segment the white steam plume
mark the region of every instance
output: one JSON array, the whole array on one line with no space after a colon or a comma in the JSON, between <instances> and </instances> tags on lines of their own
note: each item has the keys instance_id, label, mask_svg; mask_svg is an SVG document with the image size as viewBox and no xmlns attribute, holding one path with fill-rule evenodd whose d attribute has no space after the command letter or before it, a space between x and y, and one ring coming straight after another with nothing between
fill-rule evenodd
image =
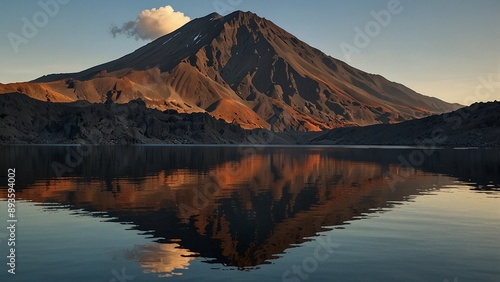
<instances>
[{"instance_id":1,"label":"white steam plume","mask_svg":"<svg viewBox=\"0 0 500 282\"><path fill-rule=\"evenodd\" d=\"M181 12L177 12L170 6L165 6L157 9L155 8L148 10L144 10L140 13L135 21L130 21L125 23L120 27L112 26L110 32L114 38L115 37L120 34L124 34L129 37L133 37L137 40L141 39L146 40L153 40L172 32L190 21L190 18L186 16Z\"/></svg>"}]
</instances>

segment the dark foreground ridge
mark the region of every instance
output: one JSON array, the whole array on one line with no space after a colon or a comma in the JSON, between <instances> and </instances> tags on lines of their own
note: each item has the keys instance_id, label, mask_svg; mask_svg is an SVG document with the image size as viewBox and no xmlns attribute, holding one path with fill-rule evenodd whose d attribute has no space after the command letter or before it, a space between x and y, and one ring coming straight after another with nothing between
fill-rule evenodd
<instances>
[{"instance_id":1,"label":"dark foreground ridge","mask_svg":"<svg viewBox=\"0 0 500 282\"><path fill-rule=\"evenodd\" d=\"M289 144L312 145L396 145L462 147L500 147L500 102L478 103L453 112L395 124L385 124L361 127L340 128L322 132L292 132L276 133L263 129L248 130L213 117L206 113L179 113L173 110L162 111L148 108L142 100L138 99L125 104L118 104L113 102L92 104L85 101L66 103L43 102L18 93L0 95L0 144L189 144Z\"/></svg>"},{"instance_id":2,"label":"dark foreground ridge","mask_svg":"<svg viewBox=\"0 0 500 282\"><path fill-rule=\"evenodd\" d=\"M18 93L0 95L0 144L101 144L105 145L116 144L197 144L268 143L269 137L266 130L245 130L237 125L227 123L217 119L205 113L180 114L173 110L161 111L148 108L142 100L138 99L125 104L108 103L104 104L94 104L84 101L69 103L59 103L43 102Z\"/></svg>"},{"instance_id":3,"label":"dark foreground ridge","mask_svg":"<svg viewBox=\"0 0 500 282\"><path fill-rule=\"evenodd\" d=\"M500 147L500 102L476 103L470 106L452 112L404 122L397 124L385 124L362 127L341 128L328 131L319 136L307 141L308 144L340 145L400 145L423 146L468 147Z\"/></svg>"}]
</instances>

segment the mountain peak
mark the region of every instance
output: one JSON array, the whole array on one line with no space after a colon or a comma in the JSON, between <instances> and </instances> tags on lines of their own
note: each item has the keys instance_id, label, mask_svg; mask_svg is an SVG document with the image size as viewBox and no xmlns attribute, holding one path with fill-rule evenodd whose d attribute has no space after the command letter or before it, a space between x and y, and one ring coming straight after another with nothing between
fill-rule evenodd
<instances>
[{"instance_id":1,"label":"mountain peak","mask_svg":"<svg viewBox=\"0 0 500 282\"><path fill-rule=\"evenodd\" d=\"M214 12L206 16L200 18L206 19L215 20L223 18L227 21L233 20L234 19L253 18L261 18L256 14L249 11L245 11L237 10L225 16L220 15L216 12Z\"/></svg>"},{"instance_id":2,"label":"mountain peak","mask_svg":"<svg viewBox=\"0 0 500 282\"><path fill-rule=\"evenodd\" d=\"M456 106L417 93L399 84L391 82L380 76L368 74L331 57L303 42L272 22L251 12L236 11L224 17L216 13L192 21L170 34L164 36L119 59L73 74L61 74L41 78L29 85L6 85L0 87L0 93L21 92L41 100L60 101L86 100L95 103L111 100L118 103L125 103L141 97L149 107L165 110L174 109L180 112L207 112L211 115L239 125L244 128L267 128L277 131L299 130L304 131L315 131L347 126L398 122L453 110Z\"/></svg>"},{"instance_id":3,"label":"mountain peak","mask_svg":"<svg viewBox=\"0 0 500 282\"><path fill-rule=\"evenodd\" d=\"M214 20L222 18L223 16L215 12L214 12L210 14L205 17L206 18L211 18L209 19Z\"/></svg>"},{"instance_id":4,"label":"mountain peak","mask_svg":"<svg viewBox=\"0 0 500 282\"><path fill-rule=\"evenodd\" d=\"M237 10L227 15L226 17L230 18L233 17L259 17L258 15L252 12L248 11Z\"/></svg>"},{"instance_id":5,"label":"mountain peak","mask_svg":"<svg viewBox=\"0 0 500 282\"><path fill-rule=\"evenodd\" d=\"M241 21L248 20L252 20L252 19L257 22L259 22L265 19L256 14L252 12L248 11L245 12L245 11L238 10L238 11L233 12L224 17L228 22L234 20Z\"/></svg>"}]
</instances>

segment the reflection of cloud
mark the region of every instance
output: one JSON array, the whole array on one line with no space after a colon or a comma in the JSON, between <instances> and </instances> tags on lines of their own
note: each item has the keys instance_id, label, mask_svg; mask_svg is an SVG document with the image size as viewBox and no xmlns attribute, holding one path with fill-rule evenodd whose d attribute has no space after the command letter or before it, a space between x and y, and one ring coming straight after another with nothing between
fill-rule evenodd
<instances>
[{"instance_id":1,"label":"reflection of cloud","mask_svg":"<svg viewBox=\"0 0 500 282\"><path fill-rule=\"evenodd\" d=\"M159 277L171 277L175 275L182 275L178 270L188 269L191 260L195 259L197 254L181 248L179 244L169 244L144 245L138 246L131 250L126 250L126 258L135 260L139 262L141 267L145 268L144 273L157 273Z\"/></svg>"}]
</instances>

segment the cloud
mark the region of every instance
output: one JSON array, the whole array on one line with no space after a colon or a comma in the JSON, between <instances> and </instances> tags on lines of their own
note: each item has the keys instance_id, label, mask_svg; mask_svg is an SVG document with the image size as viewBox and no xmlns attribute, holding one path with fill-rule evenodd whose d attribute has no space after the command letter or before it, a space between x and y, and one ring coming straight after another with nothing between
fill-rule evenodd
<instances>
[{"instance_id":1,"label":"cloud","mask_svg":"<svg viewBox=\"0 0 500 282\"><path fill-rule=\"evenodd\" d=\"M186 16L181 12L177 12L170 6L164 6L166 7L155 8L148 10L143 10L134 21L125 22L121 27L112 26L110 32L113 37L123 34L129 37L133 37L137 40L141 39L146 40L153 40L172 32L190 21L190 18Z\"/></svg>"}]
</instances>

